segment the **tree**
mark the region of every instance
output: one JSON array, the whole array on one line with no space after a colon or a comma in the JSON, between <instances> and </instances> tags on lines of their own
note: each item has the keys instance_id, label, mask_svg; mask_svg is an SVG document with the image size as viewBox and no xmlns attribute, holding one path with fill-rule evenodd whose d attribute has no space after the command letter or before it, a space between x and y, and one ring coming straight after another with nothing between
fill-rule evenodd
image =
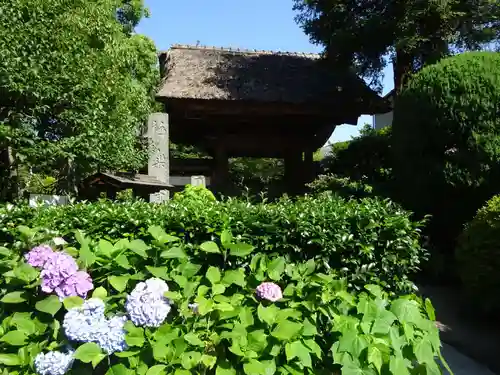
<instances>
[{"instance_id":1,"label":"tree","mask_svg":"<svg viewBox=\"0 0 500 375\"><path fill-rule=\"evenodd\" d=\"M152 41L131 31L146 11L141 0L102 0L98 2L55 0L3 0L0 5L0 51L2 58L0 69L0 147L3 151L3 169L12 171L33 168L50 175L55 173L59 182L59 191L71 192L82 177L97 170L138 169L144 164L146 154L137 136L154 103L153 94L158 78L156 49Z\"/></svg>"},{"instance_id":2,"label":"tree","mask_svg":"<svg viewBox=\"0 0 500 375\"><path fill-rule=\"evenodd\" d=\"M373 86L380 88L382 70L390 60L393 64L395 89L398 93L411 74L429 64L437 62L441 58L459 50L475 50L480 49L500 39L500 3L495 0L374 0L294 0L294 9L298 11L297 20L314 43L324 45L326 56L337 66L354 66L360 75L369 80Z\"/></svg>"}]
</instances>

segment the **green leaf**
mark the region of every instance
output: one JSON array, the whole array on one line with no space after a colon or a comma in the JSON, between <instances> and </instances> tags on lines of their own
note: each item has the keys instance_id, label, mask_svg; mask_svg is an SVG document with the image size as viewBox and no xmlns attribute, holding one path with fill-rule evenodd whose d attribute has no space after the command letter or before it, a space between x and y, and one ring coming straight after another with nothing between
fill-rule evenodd
<instances>
[{"instance_id":1,"label":"green leaf","mask_svg":"<svg viewBox=\"0 0 500 375\"><path fill-rule=\"evenodd\" d=\"M0 247L0 256L5 257L10 257L12 255L12 251L5 247L1 246Z\"/></svg>"},{"instance_id":2,"label":"green leaf","mask_svg":"<svg viewBox=\"0 0 500 375\"><path fill-rule=\"evenodd\" d=\"M205 343L199 338L197 334L193 332L190 332L185 335L184 334L184 339L190 344L194 346L198 346L203 347L205 346Z\"/></svg>"},{"instance_id":3,"label":"green leaf","mask_svg":"<svg viewBox=\"0 0 500 375\"><path fill-rule=\"evenodd\" d=\"M34 320L31 319L31 313L18 312L14 313L10 321L10 325L16 327L17 329L26 333L26 335L31 335L38 332L38 330Z\"/></svg>"},{"instance_id":4,"label":"green leaf","mask_svg":"<svg viewBox=\"0 0 500 375\"><path fill-rule=\"evenodd\" d=\"M127 332L126 337L126 343L130 346L136 346L140 347L144 344L145 340L144 335L144 331L143 329L139 327L135 327L133 323L131 321L127 321L124 326L125 331Z\"/></svg>"},{"instance_id":5,"label":"green leaf","mask_svg":"<svg viewBox=\"0 0 500 375\"><path fill-rule=\"evenodd\" d=\"M175 242L180 240L179 239L179 238L174 236L168 235L164 230L164 229L158 226L152 226L148 228L148 232L152 235L155 240L161 243Z\"/></svg>"},{"instance_id":6,"label":"green leaf","mask_svg":"<svg viewBox=\"0 0 500 375\"><path fill-rule=\"evenodd\" d=\"M368 363L373 364L379 373L381 372L381 368L383 364L382 354L380 350L375 346L369 346L368 349L367 359Z\"/></svg>"},{"instance_id":7,"label":"green leaf","mask_svg":"<svg viewBox=\"0 0 500 375\"><path fill-rule=\"evenodd\" d=\"M133 375L134 373L133 371L127 368L124 364L120 363L109 368L105 375Z\"/></svg>"},{"instance_id":8,"label":"green leaf","mask_svg":"<svg viewBox=\"0 0 500 375\"><path fill-rule=\"evenodd\" d=\"M296 357L298 358L303 366L306 367L312 368L312 363L309 349L305 346L299 341L293 341L295 342L285 344L285 350L287 361L290 361Z\"/></svg>"},{"instance_id":9,"label":"green leaf","mask_svg":"<svg viewBox=\"0 0 500 375\"><path fill-rule=\"evenodd\" d=\"M419 364L430 363L435 363L435 358L432 346L429 340L425 338L420 338L416 340L413 344L413 350L416 358Z\"/></svg>"},{"instance_id":10,"label":"green leaf","mask_svg":"<svg viewBox=\"0 0 500 375\"><path fill-rule=\"evenodd\" d=\"M422 318L419 307L418 302L404 298L400 298L392 302L390 310L398 319L402 323L412 323L418 325Z\"/></svg>"},{"instance_id":11,"label":"green leaf","mask_svg":"<svg viewBox=\"0 0 500 375\"><path fill-rule=\"evenodd\" d=\"M7 366L18 366L22 364L21 360L19 356L14 354L6 354L0 353L0 364Z\"/></svg>"},{"instance_id":12,"label":"green leaf","mask_svg":"<svg viewBox=\"0 0 500 375\"><path fill-rule=\"evenodd\" d=\"M388 334L393 322L397 319L395 315L390 311L384 309L379 312L374 321L371 330L371 334Z\"/></svg>"},{"instance_id":13,"label":"green leaf","mask_svg":"<svg viewBox=\"0 0 500 375\"><path fill-rule=\"evenodd\" d=\"M1 341L13 346L22 346L26 344L26 342L27 336L25 332L17 330L12 331L8 332L0 338L0 342Z\"/></svg>"},{"instance_id":14,"label":"green leaf","mask_svg":"<svg viewBox=\"0 0 500 375\"><path fill-rule=\"evenodd\" d=\"M270 325L274 324L276 322L278 311L279 313L279 308L274 305L270 305L269 307L265 307L261 304L260 303L257 309L257 314L260 320Z\"/></svg>"},{"instance_id":15,"label":"green leaf","mask_svg":"<svg viewBox=\"0 0 500 375\"><path fill-rule=\"evenodd\" d=\"M373 285L371 284L369 285L365 285L365 289L367 290L374 296L381 299L383 298L383 292L381 287L377 285Z\"/></svg>"},{"instance_id":16,"label":"green leaf","mask_svg":"<svg viewBox=\"0 0 500 375\"><path fill-rule=\"evenodd\" d=\"M192 351L188 351L190 352L185 352L181 354L181 364L185 369L189 370L197 366L201 360L201 353Z\"/></svg>"},{"instance_id":17,"label":"green leaf","mask_svg":"<svg viewBox=\"0 0 500 375\"><path fill-rule=\"evenodd\" d=\"M243 364L244 373L248 375L260 375L264 373L264 365L260 362L254 359L252 359L247 363Z\"/></svg>"},{"instance_id":18,"label":"green leaf","mask_svg":"<svg viewBox=\"0 0 500 375\"><path fill-rule=\"evenodd\" d=\"M110 276L108 277L108 281L113 288L119 292L123 292L127 287L128 282L130 278L130 275L124 275L122 276Z\"/></svg>"},{"instance_id":19,"label":"green leaf","mask_svg":"<svg viewBox=\"0 0 500 375\"><path fill-rule=\"evenodd\" d=\"M282 341L290 340L299 334L303 327L303 325L299 323L294 322L287 320L279 322L275 329L271 333L274 337Z\"/></svg>"},{"instance_id":20,"label":"green leaf","mask_svg":"<svg viewBox=\"0 0 500 375\"><path fill-rule=\"evenodd\" d=\"M341 337L339 341L339 352L347 352L351 354L354 358L358 358L363 350L368 347L368 342L365 336L361 334L356 331L351 330L344 333Z\"/></svg>"},{"instance_id":21,"label":"green leaf","mask_svg":"<svg viewBox=\"0 0 500 375\"><path fill-rule=\"evenodd\" d=\"M79 254L79 260L83 263L84 267L89 267L94 264L97 258L93 251L90 248L87 242L82 243L82 244L78 254Z\"/></svg>"},{"instance_id":22,"label":"green leaf","mask_svg":"<svg viewBox=\"0 0 500 375\"><path fill-rule=\"evenodd\" d=\"M201 358L201 361L206 368L212 369L215 365L217 360L218 359L214 356L203 354Z\"/></svg>"},{"instance_id":23,"label":"green leaf","mask_svg":"<svg viewBox=\"0 0 500 375\"><path fill-rule=\"evenodd\" d=\"M176 369L174 375L192 375L191 371L190 371L183 369Z\"/></svg>"},{"instance_id":24,"label":"green leaf","mask_svg":"<svg viewBox=\"0 0 500 375\"><path fill-rule=\"evenodd\" d=\"M102 239L99 240L98 249L98 253L109 258L113 257L114 247L109 241Z\"/></svg>"},{"instance_id":25,"label":"green leaf","mask_svg":"<svg viewBox=\"0 0 500 375\"><path fill-rule=\"evenodd\" d=\"M165 370L166 366L164 365L155 365L148 369L148 370L146 373L146 375L160 375L165 374Z\"/></svg>"},{"instance_id":26,"label":"green leaf","mask_svg":"<svg viewBox=\"0 0 500 375\"><path fill-rule=\"evenodd\" d=\"M322 351L321 347L317 344L315 340L311 339L307 339L303 341L304 345L310 350L310 352L314 353L316 356L317 357L321 359L322 357Z\"/></svg>"},{"instance_id":27,"label":"green leaf","mask_svg":"<svg viewBox=\"0 0 500 375\"><path fill-rule=\"evenodd\" d=\"M304 321L304 327L303 336L314 336L318 334L316 327L311 321L310 318L306 318Z\"/></svg>"},{"instance_id":28,"label":"green leaf","mask_svg":"<svg viewBox=\"0 0 500 375\"><path fill-rule=\"evenodd\" d=\"M226 287L222 284L215 284L214 286L213 284L212 290L214 295L219 295L224 293L226 289Z\"/></svg>"},{"instance_id":29,"label":"green leaf","mask_svg":"<svg viewBox=\"0 0 500 375\"><path fill-rule=\"evenodd\" d=\"M144 241L138 239L131 241L127 247L135 253L144 258L148 258L148 255L146 251L150 249L150 247L144 243Z\"/></svg>"},{"instance_id":30,"label":"green leaf","mask_svg":"<svg viewBox=\"0 0 500 375\"><path fill-rule=\"evenodd\" d=\"M435 321L436 319L435 310L430 299L426 298L425 301L425 306L426 312L428 316L431 321Z\"/></svg>"},{"instance_id":31,"label":"green leaf","mask_svg":"<svg viewBox=\"0 0 500 375\"><path fill-rule=\"evenodd\" d=\"M392 356L391 355L390 360L389 368L392 374L397 375L410 375L406 361L404 358L397 356Z\"/></svg>"},{"instance_id":32,"label":"green leaf","mask_svg":"<svg viewBox=\"0 0 500 375\"><path fill-rule=\"evenodd\" d=\"M21 303L26 301L26 297L23 297L23 292L19 291L15 291L17 292L12 292L7 294L3 296L0 302L11 304L16 304Z\"/></svg>"},{"instance_id":33,"label":"green leaf","mask_svg":"<svg viewBox=\"0 0 500 375\"><path fill-rule=\"evenodd\" d=\"M30 265L26 263L23 263L19 265L14 269L14 273L15 277L27 283L29 283L35 280L39 276L39 272L35 268Z\"/></svg>"},{"instance_id":34,"label":"green leaf","mask_svg":"<svg viewBox=\"0 0 500 375\"><path fill-rule=\"evenodd\" d=\"M53 316L61 309L62 305L62 304L58 297L54 295L52 295L40 301L35 304L35 306L36 310L49 314Z\"/></svg>"},{"instance_id":35,"label":"green leaf","mask_svg":"<svg viewBox=\"0 0 500 375\"><path fill-rule=\"evenodd\" d=\"M224 360L217 363L216 374L217 375L236 375L236 371L228 361L227 361Z\"/></svg>"},{"instance_id":36,"label":"green leaf","mask_svg":"<svg viewBox=\"0 0 500 375\"><path fill-rule=\"evenodd\" d=\"M103 300L104 300L107 298L108 294L105 288L103 287L99 287L95 289L92 294L92 298L97 298Z\"/></svg>"},{"instance_id":37,"label":"green leaf","mask_svg":"<svg viewBox=\"0 0 500 375\"><path fill-rule=\"evenodd\" d=\"M206 273L206 277L211 283L213 285L220 282L221 280L221 274L219 269L215 267L211 266L210 266Z\"/></svg>"},{"instance_id":38,"label":"green leaf","mask_svg":"<svg viewBox=\"0 0 500 375\"><path fill-rule=\"evenodd\" d=\"M74 354L74 358L79 360L84 363L91 363L96 357L100 357L103 354L100 347L95 343L86 343L77 348L77 349Z\"/></svg>"},{"instance_id":39,"label":"green leaf","mask_svg":"<svg viewBox=\"0 0 500 375\"><path fill-rule=\"evenodd\" d=\"M119 256L114 259L115 263L119 265L121 267L128 270L128 269L132 268L132 267L129 262L127 256L124 254L120 254Z\"/></svg>"},{"instance_id":40,"label":"green leaf","mask_svg":"<svg viewBox=\"0 0 500 375\"><path fill-rule=\"evenodd\" d=\"M156 277L164 280L168 280L170 279L169 275L169 271L167 267L158 267L146 266L146 268L152 275Z\"/></svg>"},{"instance_id":41,"label":"green leaf","mask_svg":"<svg viewBox=\"0 0 500 375\"><path fill-rule=\"evenodd\" d=\"M228 286L232 285L233 284L243 287L246 285L245 278L245 273L243 269L240 269L236 270L231 270L225 271L224 276L222 279L222 283Z\"/></svg>"},{"instance_id":42,"label":"green leaf","mask_svg":"<svg viewBox=\"0 0 500 375\"><path fill-rule=\"evenodd\" d=\"M171 259L184 259L189 257L187 255L181 247L173 247L169 249L164 251L160 254L161 259L162 258Z\"/></svg>"},{"instance_id":43,"label":"green leaf","mask_svg":"<svg viewBox=\"0 0 500 375\"><path fill-rule=\"evenodd\" d=\"M76 296L72 296L64 299L63 302L64 307L68 310L75 307L79 307L83 305L84 301L81 297Z\"/></svg>"},{"instance_id":44,"label":"green leaf","mask_svg":"<svg viewBox=\"0 0 500 375\"><path fill-rule=\"evenodd\" d=\"M230 254L231 256L242 257L248 256L248 255L252 253L255 248L255 247L249 244L241 243L235 243L237 244L232 244L229 246Z\"/></svg>"},{"instance_id":45,"label":"green leaf","mask_svg":"<svg viewBox=\"0 0 500 375\"><path fill-rule=\"evenodd\" d=\"M267 335L266 335L264 330L256 330L249 332L247 338L248 343L246 349L249 350L253 351L259 354L260 353L264 351L268 344Z\"/></svg>"},{"instance_id":46,"label":"green leaf","mask_svg":"<svg viewBox=\"0 0 500 375\"><path fill-rule=\"evenodd\" d=\"M208 242L205 242L200 245L200 249L205 252L210 253L220 253L220 250L218 246L215 242L211 241L206 241Z\"/></svg>"},{"instance_id":47,"label":"green leaf","mask_svg":"<svg viewBox=\"0 0 500 375\"><path fill-rule=\"evenodd\" d=\"M285 270L286 263L284 258L282 257L278 257L269 263L267 269L269 277L273 280L277 281L281 279L282 275Z\"/></svg>"},{"instance_id":48,"label":"green leaf","mask_svg":"<svg viewBox=\"0 0 500 375\"><path fill-rule=\"evenodd\" d=\"M231 232L225 229L225 230L222 231L221 236L221 242L223 247L228 248L231 243L233 239Z\"/></svg>"}]
</instances>

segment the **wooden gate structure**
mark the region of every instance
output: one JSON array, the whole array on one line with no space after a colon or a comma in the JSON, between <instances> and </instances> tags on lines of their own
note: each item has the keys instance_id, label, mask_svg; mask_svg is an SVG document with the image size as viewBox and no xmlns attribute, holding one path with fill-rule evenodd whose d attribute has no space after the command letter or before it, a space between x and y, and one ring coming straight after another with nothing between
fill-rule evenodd
<instances>
[{"instance_id":1,"label":"wooden gate structure","mask_svg":"<svg viewBox=\"0 0 500 375\"><path fill-rule=\"evenodd\" d=\"M228 159L232 157L255 157L282 158L285 162L285 179L290 192L296 191L311 177L313 152L325 144L338 124L356 124L360 115L384 113L391 109L388 104L351 71L336 71L318 54L290 53L178 45L174 45L167 51L160 54L161 83L156 98L162 103L167 114L170 140L175 143L193 145L214 157L212 185L217 191L223 191L228 181Z\"/></svg>"}]
</instances>

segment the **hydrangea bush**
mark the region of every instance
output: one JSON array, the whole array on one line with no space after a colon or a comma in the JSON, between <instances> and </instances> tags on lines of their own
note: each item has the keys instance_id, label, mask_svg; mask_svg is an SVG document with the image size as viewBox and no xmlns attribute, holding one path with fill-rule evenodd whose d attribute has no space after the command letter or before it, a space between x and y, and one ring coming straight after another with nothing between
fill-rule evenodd
<instances>
[{"instance_id":1,"label":"hydrangea bush","mask_svg":"<svg viewBox=\"0 0 500 375\"><path fill-rule=\"evenodd\" d=\"M353 294L347 291L346 284L334 271L322 272L314 260L293 263L278 254L258 253L253 246L239 242L226 230L220 234L220 245L209 241L196 248L183 246L181 241L157 227L150 227L151 242L123 239L112 243L104 240L92 241L77 232L78 248L64 245L61 241L44 242L34 230L22 229L30 251L25 251L24 242L20 241L10 248L0 248L0 348L0 364L8 375L40 374L45 375L80 374L133 375L187 374L246 375L301 374L440 374L440 340L431 303L411 296L391 298L378 285L366 285L363 291ZM62 264L75 263L57 286L50 290L43 287L44 268L55 256L65 260ZM93 287L83 293L76 288L62 299L56 288L78 272L87 272ZM219 257L222 266L192 261L202 258L201 253Z\"/></svg>"}]
</instances>

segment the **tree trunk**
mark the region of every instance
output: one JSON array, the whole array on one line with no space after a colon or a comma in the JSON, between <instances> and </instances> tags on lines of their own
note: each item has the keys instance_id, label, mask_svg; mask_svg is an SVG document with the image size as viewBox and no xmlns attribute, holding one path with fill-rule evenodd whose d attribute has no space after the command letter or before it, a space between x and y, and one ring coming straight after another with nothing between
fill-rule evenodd
<instances>
[{"instance_id":1,"label":"tree trunk","mask_svg":"<svg viewBox=\"0 0 500 375\"><path fill-rule=\"evenodd\" d=\"M395 58L393 62L394 82L395 94L398 95L406 84L408 80L413 72L413 67L414 59L412 55L408 53L401 50L396 50L396 54Z\"/></svg>"}]
</instances>

